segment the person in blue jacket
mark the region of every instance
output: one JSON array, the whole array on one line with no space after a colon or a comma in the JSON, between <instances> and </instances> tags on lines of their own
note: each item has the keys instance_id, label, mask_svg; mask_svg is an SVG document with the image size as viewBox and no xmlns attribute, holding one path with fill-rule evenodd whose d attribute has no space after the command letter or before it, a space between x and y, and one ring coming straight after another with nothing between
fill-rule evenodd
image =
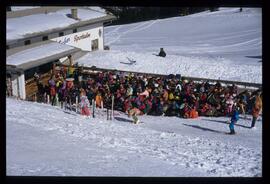
<instances>
[{"instance_id":1,"label":"person in blue jacket","mask_svg":"<svg viewBox=\"0 0 270 184\"><path fill-rule=\"evenodd\" d=\"M233 114L232 112L233 116L232 114L230 125L229 123L230 133L228 134L235 134L234 125L235 123L236 125L236 123L239 119L239 106L238 108L235 104L233 107Z\"/></svg>"}]
</instances>

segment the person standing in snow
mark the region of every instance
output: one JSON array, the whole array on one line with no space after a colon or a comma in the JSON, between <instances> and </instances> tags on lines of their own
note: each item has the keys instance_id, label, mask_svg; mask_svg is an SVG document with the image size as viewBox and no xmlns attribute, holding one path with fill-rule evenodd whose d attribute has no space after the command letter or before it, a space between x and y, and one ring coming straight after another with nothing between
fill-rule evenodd
<instances>
[{"instance_id":1,"label":"person standing in snow","mask_svg":"<svg viewBox=\"0 0 270 184\"><path fill-rule=\"evenodd\" d=\"M84 90L82 88L80 95L80 103L81 115L90 117L90 109L89 111L90 104L88 99Z\"/></svg>"},{"instance_id":2,"label":"person standing in snow","mask_svg":"<svg viewBox=\"0 0 270 184\"><path fill-rule=\"evenodd\" d=\"M260 93L257 93L255 98L255 102L252 108L252 115L253 117L251 127L252 128L254 127L257 119L262 108L262 101Z\"/></svg>"},{"instance_id":3,"label":"person standing in snow","mask_svg":"<svg viewBox=\"0 0 270 184\"><path fill-rule=\"evenodd\" d=\"M54 75L52 75L48 83L49 83L50 89L51 103L52 101L51 105L55 105L56 93L56 86L55 79Z\"/></svg>"},{"instance_id":4,"label":"person standing in snow","mask_svg":"<svg viewBox=\"0 0 270 184\"><path fill-rule=\"evenodd\" d=\"M239 109L235 104L233 107L233 116L232 114L230 125L229 123L230 133L228 134L235 134L234 125L235 123L236 125L236 123L239 119Z\"/></svg>"}]
</instances>

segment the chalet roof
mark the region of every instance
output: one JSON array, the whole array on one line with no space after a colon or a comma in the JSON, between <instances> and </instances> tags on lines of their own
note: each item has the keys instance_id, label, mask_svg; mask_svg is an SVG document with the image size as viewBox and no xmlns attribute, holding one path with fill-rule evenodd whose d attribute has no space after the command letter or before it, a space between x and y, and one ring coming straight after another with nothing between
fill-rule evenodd
<instances>
[{"instance_id":1,"label":"chalet roof","mask_svg":"<svg viewBox=\"0 0 270 184\"><path fill-rule=\"evenodd\" d=\"M6 63L6 65L10 68L14 68L18 69L25 70L56 60L64 57L74 53L80 51L80 49L68 45L62 44L55 42L51 42L51 41L46 44L41 45L31 48L25 50L19 51L11 55L7 56Z\"/></svg>"},{"instance_id":2,"label":"chalet roof","mask_svg":"<svg viewBox=\"0 0 270 184\"><path fill-rule=\"evenodd\" d=\"M9 12L7 12L7 17L12 17L14 18L7 18L6 30L6 34L7 44L11 43L17 40L33 37L50 33L54 32L58 32L73 28L89 25L91 24L107 22L115 19L116 17L110 14L100 11L95 10L97 9L92 9L84 7L80 8L77 8L78 16L79 20L76 20L70 17L71 10L70 7L51 7L51 9L47 9L46 12L44 13L45 10L41 8L29 9L21 11L16 11L14 14L22 12L29 12L33 11L33 14L27 13L21 13L23 16L18 17L14 16Z\"/></svg>"}]
</instances>

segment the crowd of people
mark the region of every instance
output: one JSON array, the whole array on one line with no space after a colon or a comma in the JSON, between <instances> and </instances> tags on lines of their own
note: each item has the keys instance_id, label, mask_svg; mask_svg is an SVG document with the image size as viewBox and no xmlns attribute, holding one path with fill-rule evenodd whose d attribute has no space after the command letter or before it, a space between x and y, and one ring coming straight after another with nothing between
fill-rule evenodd
<instances>
[{"instance_id":1,"label":"crowd of people","mask_svg":"<svg viewBox=\"0 0 270 184\"><path fill-rule=\"evenodd\" d=\"M218 82L214 84L207 82L196 82L187 80L178 75L158 76L160 77L153 76L130 73L118 72L98 72L95 76L89 77L85 80L78 80L78 74L74 71L68 74L60 70L50 77L47 86L38 82L38 89L39 99L42 101L44 94L50 94L51 105L55 105L56 100L62 104L76 104L76 97L80 97L79 102L82 108L89 107L94 99L97 108L105 107L106 108L111 108L112 96L114 96L114 109L125 112L129 115L133 117L135 123L138 123L137 115L145 114L159 116L176 116L184 118L195 118L199 116L223 116L232 117L235 111L244 114L253 114L252 126L254 126L259 113L262 107L262 92L259 90L252 92L247 90L239 93L237 85L223 86ZM90 111L84 109L82 113L90 116Z\"/></svg>"}]
</instances>

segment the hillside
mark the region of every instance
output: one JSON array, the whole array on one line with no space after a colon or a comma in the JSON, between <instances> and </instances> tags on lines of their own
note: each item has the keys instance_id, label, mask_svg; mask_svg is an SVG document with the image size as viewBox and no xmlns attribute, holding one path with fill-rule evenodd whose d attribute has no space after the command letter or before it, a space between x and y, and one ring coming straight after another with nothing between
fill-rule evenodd
<instances>
[{"instance_id":1,"label":"hillside","mask_svg":"<svg viewBox=\"0 0 270 184\"><path fill-rule=\"evenodd\" d=\"M187 16L153 20L130 24L105 27L105 44L110 46L111 51L98 51L90 53L78 60L79 63L86 66L96 66L102 68L164 74L175 74L179 73L185 76L189 76L216 79L219 79L257 83L262 83L262 38L261 9L257 8L244 8L243 12L239 12L239 8L220 8L220 11L212 12L208 11ZM157 53L162 46L167 54L165 58L155 57L152 53ZM129 65L127 57L137 62L133 65Z\"/></svg>"}]
</instances>

